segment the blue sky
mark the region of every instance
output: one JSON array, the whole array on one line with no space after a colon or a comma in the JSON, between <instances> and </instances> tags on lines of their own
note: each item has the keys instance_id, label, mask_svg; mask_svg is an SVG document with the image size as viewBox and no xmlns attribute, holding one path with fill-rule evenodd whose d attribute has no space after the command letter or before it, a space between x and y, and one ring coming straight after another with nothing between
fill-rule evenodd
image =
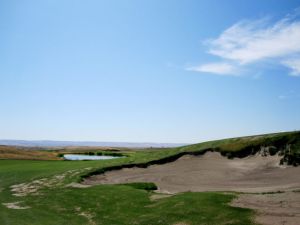
<instances>
[{"instance_id":1,"label":"blue sky","mask_svg":"<svg viewBox=\"0 0 300 225\"><path fill-rule=\"evenodd\" d=\"M194 142L229 137L300 129L300 1L273 0L225 1L208 0L164 1L155 0L97 1L31 1L0 1L0 139L29 139L77 140L151 142Z\"/></svg>"}]
</instances>

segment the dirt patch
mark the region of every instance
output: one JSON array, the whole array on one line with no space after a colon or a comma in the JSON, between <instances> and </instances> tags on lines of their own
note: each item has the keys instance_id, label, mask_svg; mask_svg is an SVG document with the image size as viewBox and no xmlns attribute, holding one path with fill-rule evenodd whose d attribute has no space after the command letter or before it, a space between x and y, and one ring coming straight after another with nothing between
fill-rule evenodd
<instances>
[{"instance_id":1,"label":"dirt patch","mask_svg":"<svg viewBox=\"0 0 300 225\"><path fill-rule=\"evenodd\" d=\"M87 211L82 211L81 207L75 207L75 210L78 214L79 215L87 219L88 220L88 224L93 225L95 225L96 224L94 220L93 219L94 216L89 212Z\"/></svg>"},{"instance_id":2,"label":"dirt patch","mask_svg":"<svg viewBox=\"0 0 300 225\"><path fill-rule=\"evenodd\" d=\"M52 176L53 177L37 179L27 183L23 183L17 184L11 186L12 195L20 197L23 197L29 195L38 195L41 193L38 191L44 188L54 188L65 185L65 179L73 177L78 174L91 169L92 168L83 168L85 169L75 170L71 170L64 172L64 173ZM78 186L84 186L82 185L78 184L80 185Z\"/></svg>"},{"instance_id":3,"label":"dirt patch","mask_svg":"<svg viewBox=\"0 0 300 225\"><path fill-rule=\"evenodd\" d=\"M28 209L32 207L27 206L21 206L19 205L23 202L18 201L20 202L3 203L2 203L3 205L10 209Z\"/></svg>"},{"instance_id":4,"label":"dirt patch","mask_svg":"<svg viewBox=\"0 0 300 225\"><path fill-rule=\"evenodd\" d=\"M81 188L87 188L91 186L89 185L87 185L79 183L71 182L73 183L71 183L67 185L66 186L66 187Z\"/></svg>"},{"instance_id":5,"label":"dirt patch","mask_svg":"<svg viewBox=\"0 0 300 225\"><path fill-rule=\"evenodd\" d=\"M196 156L186 155L173 162L160 165L153 165L146 168L129 168L107 172L104 174L91 176L83 181L83 184L91 185L98 184L115 184L137 182L153 182L159 187L159 191L163 193L174 193L190 191L227 191L250 192L265 192L300 189L300 167L284 166L279 166L280 156L265 156L257 155L244 158L227 159L216 152L208 152L201 156Z\"/></svg>"},{"instance_id":6,"label":"dirt patch","mask_svg":"<svg viewBox=\"0 0 300 225\"><path fill-rule=\"evenodd\" d=\"M299 225L300 217L300 192L287 192L285 193L263 194L242 194L231 203L232 206L255 209L257 213L255 219L257 223L267 225Z\"/></svg>"},{"instance_id":7,"label":"dirt patch","mask_svg":"<svg viewBox=\"0 0 300 225\"><path fill-rule=\"evenodd\" d=\"M164 198L170 197L174 195L170 194L165 194L159 193L155 193L151 195L150 196L150 200L153 201L158 200Z\"/></svg>"}]
</instances>

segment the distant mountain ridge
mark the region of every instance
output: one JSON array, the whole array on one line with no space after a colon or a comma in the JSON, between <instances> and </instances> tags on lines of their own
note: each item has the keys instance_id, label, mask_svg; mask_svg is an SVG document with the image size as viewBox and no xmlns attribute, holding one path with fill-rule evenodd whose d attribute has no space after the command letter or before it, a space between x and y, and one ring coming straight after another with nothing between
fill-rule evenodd
<instances>
[{"instance_id":1,"label":"distant mountain ridge","mask_svg":"<svg viewBox=\"0 0 300 225\"><path fill-rule=\"evenodd\" d=\"M25 146L23 147L55 147L76 146L81 146L102 147L118 147L139 148L146 148L153 147L157 148L164 147L177 147L182 146L188 144L182 143L155 143L147 142L143 143L133 142L108 142L86 141L64 141L42 140L31 140L33 141L25 140L8 140L2 139L4 140L0 140L0 145Z\"/></svg>"}]
</instances>

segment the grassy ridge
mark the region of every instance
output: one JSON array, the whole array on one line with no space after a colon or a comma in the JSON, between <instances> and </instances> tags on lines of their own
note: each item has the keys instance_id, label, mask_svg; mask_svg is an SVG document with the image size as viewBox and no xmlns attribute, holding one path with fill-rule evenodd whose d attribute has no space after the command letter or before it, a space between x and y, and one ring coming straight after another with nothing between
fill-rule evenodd
<instances>
[{"instance_id":1,"label":"grassy ridge","mask_svg":"<svg viewBox=\"0 0 300 225\"><path fill-rule=\"evenodd\" d=\"M287 144L300 144L300 131L296 131L294 132L287 132L267 134L250 136L225 139L200 143L181 147L181 149L186 150L196 150L212 148L213 149L217 149L222 152L222 151L226 151L237 152L242 150L249 146L266 146L271 145L279 147L283 147ZM299 152L300 150L299 148L295 148L294 150Z\"/></svg>"},{"instance_id":2,"label":"grassy ridge","mask_svg":"<svg viewBox=\"0 0 300 225\"><path fill-rule=\"evenodd\" d=\"M203 150L208 149L221 152L221 154L230 158L235 157L244 157L249 155L254 154L261 150L266 151L265 153L272 155L278 153L284 156L284 162L291 165L300 165L300 131L296 131L294 132L288 132L269 134L252 136L235 138L213 141L205 142L198 144L191 145L182 147L180 151L199 151Z\"/></svg>"}]
</instances>

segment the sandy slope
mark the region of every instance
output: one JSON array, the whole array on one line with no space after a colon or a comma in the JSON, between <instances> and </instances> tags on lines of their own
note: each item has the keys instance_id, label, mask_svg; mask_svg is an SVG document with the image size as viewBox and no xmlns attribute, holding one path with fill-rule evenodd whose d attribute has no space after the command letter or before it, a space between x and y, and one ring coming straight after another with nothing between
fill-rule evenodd
<instances>
[{"instance_id":1,"label":"sandy slope","mask_svg":"<svg viewBox=\"0 0 300 225\"><path fill-rule=\"evenodd\" d=\"M284 166L279 166L279 156L271 156L263 157L259 155L249 157L242 159L228 159L215 152L209 152L202 156L184 156L174 162L161 165L154 165L147 168L134 168L108 172L102 175L92 176L84 181L85 184L113 184L133 182L154 182L159 188L159 192L169 193L173 193L189 191L231 191L246 192L249 194L241 194L238 198L233 201L232 205L240 207L251 208L257 211L256 221L260 224L271 225L296 225L300 224L300 192L293 192L292 190L300 189L300 167ZM278 191L286 191L286 193L262 194L257 194L263 192L275 192Z\"/></svg>"},{"instance_id":2,"label":"sandy slope","mask_svg":"<svg viewBox=\"0 0 300 225\"><path fill-rule=\"evenodd\" d=\"M289 190L300 188L300 167L285 167L279 166L279 156L273 156L263 157L259 155L249 157L242 159L228 159L215 152L209 152L202 156L184 156L174 162L161 165L153 165L147 168L134 168L108 172L103 175L99 175L93 176L84 181L85 184L112 184L134 182L153 182L158 185L160 192L169 192L173 193L189 191L228 191L251 192L263 192Z\"/></svg>"},{"instance_id":3,"label":"sandy slope","mask_svg":"<svg viewBox=\"0 0 300 225\"><path fill-rule=\"evenodd\" d=\"M240 207L249 208L253 209L257 211L256 221L260 224L269 225L300 225L300 192L287 192L285 193L261 194L243 194L233 201L231 205Z\"/></svg>"}]
</instances>

